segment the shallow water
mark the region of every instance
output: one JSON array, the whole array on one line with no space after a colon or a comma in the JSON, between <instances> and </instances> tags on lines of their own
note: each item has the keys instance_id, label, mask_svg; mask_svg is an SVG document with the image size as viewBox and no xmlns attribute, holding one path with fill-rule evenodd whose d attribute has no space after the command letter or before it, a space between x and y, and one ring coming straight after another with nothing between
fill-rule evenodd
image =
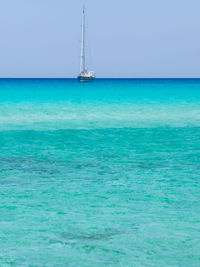
<instances>
[{"instance_id":1,"label":"shallow water","mask_svg":"<svg viewBox=\"0 0 200 267\"><path fill-rule=\"evenodd\" d=\"M73 80L0 80L0 186L1 190L0 203L0 266L196 266L200 266L200 207L199 203L200 195L200 80L98 80L93 83L80 84Z\"/></svg>"}]
</instances>

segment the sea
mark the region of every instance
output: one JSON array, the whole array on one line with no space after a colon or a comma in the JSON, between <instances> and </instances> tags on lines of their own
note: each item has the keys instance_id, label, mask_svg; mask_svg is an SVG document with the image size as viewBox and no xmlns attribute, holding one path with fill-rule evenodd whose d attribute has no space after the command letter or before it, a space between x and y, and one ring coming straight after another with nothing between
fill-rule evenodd
<instances>
[{"instance_id":1,"label":"sea","mask_svg":"<svg viewBox=\"0 0 200 267\"><path fill-rule=\"evenodd\" d=\"M98 79L90 83L79 83L74 79L0 79L0 267L7 267L41 267L59 267L63 266L76 267L106 266L137 267L153 266L167 267L200 267L200 79Z\"/></svg>"}]
</instances>

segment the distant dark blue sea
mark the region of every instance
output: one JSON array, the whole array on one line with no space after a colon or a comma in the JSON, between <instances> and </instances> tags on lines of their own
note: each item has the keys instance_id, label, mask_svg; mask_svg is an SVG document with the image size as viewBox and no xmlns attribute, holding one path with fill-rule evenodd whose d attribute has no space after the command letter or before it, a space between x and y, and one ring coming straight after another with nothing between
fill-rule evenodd
<instances>
[{"instance_id":1,"label":"distant dark blue sea","mask_svg":"<svg viewBox=\"0 0 200 267\"><path fill-rule=\"evenodd\" d=\"M120 266L124 267L167 266L195 267L200 266L200 93L200 79L99 79L90 83L80 83L72 79L0 79L0 266L44 266Z\"/></svg>"}]
</instances>

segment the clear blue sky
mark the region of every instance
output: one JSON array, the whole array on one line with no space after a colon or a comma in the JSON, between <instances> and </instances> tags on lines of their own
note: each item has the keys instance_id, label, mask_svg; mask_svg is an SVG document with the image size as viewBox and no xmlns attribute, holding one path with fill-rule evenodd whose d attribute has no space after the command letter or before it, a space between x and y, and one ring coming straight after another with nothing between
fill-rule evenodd
<instances>
[{"instance_id":1,"label":"clear blue sky","mask_svg":"<svg viewBox=\"0 0 200 267\"><path fill-rule=\"evenodd\" d=\"M76 77L79 71L79 66L81 23L81 6L85 3L87 15L88 67L94 69L98 77L200 77L200 0L194 0L116 0L72 0L2 0L0 7L0 77Z\"/></svg>"}]
</instances>

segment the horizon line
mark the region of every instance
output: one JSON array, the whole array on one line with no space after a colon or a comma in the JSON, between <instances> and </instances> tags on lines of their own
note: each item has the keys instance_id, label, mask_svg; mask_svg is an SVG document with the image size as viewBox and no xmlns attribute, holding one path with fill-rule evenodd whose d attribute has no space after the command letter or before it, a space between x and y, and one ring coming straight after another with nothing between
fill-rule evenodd
<instances>
[{"instance_id":1,"label":"horizon line","mask_svg":"<svg viewBox=\"0 0 200 267\"><path fill-rule=\"evenodd\" d=\"M200 77L116 77L98 77L100 78L95 78L95 80L108 79L108 80L111 79L122 79L141 80L158 80L160 79L165 80L169 79L172 80L174 79L179 80L188 79L186 80L193 79L200 79ZM77 78L73 77L0 77L0 80L11 79L53 79L51 80L55 79L66 80L68 79L73 80L77 80Z\"/></svg>"}]
</instances>

